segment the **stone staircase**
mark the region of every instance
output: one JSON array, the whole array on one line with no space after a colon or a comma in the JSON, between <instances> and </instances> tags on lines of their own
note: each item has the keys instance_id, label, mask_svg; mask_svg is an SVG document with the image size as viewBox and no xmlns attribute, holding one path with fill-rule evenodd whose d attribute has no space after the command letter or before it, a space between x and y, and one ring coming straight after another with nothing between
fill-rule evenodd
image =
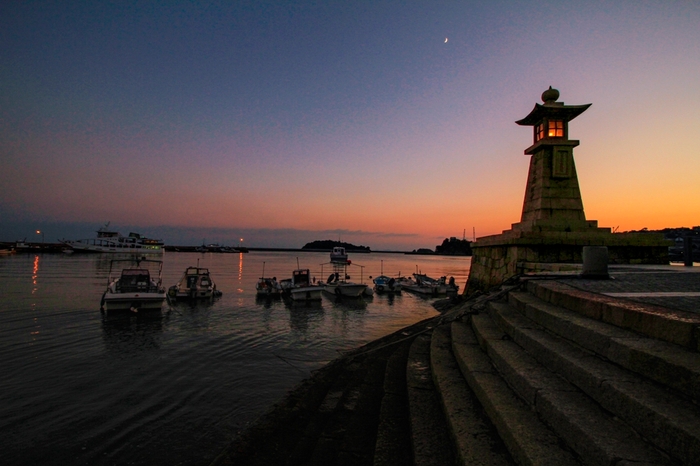
<instances>
[{"instance_id":1,"label":"stone staircase","mask_svg":"<svg viewBox=\"0 0 700 466\"><path fill-rule=\"evenodd\" d=\"M552 280L529 280L496 295L482 297L364 347L322 369L238 439L214 464L337 465L600 465L700 465L700 353L698 349L698 320L695 316L588 293Z\"/></svg>"}]
</instances>

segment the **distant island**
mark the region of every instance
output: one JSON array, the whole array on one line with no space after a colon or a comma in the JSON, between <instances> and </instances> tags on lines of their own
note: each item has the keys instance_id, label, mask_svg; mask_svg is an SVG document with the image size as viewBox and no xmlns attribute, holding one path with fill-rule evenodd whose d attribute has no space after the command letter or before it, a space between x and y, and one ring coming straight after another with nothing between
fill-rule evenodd
<instances>
[{"instance_id":1,"label":"distant island","mask_svg":"<svg viewBox=\"0 0 700 466\"><path fill-rule=\"evenodd\" d=\"M471 256L472 252L469 241L465 239L460 240L455 237L452 237L448 239L446 238L441 245L436 246L435 253L441 255L460 255Z\"/></svg>"},{"instance_id":2,"label":"distant island","mask_svg":"<svg viewBox=\"0 0 700 466\"><path fill-rule=\"evenodd\" d=\"M358 246L348 243L338 241L328 240L318 240L305 244L302 248L302 250L330 251L335 247L339 246L345 248L347 252L364 252L368 253L371 252L370 247L362 246L363 245Z\"/></svg>"},{"instance_id":3,"label":"distant island","mask_svg":"<svg viewBox=\"0 0 700 466\"><path fill-rule=\"evenodd\" d=\"M455 237L446 238L441 245L437 245L434 251L427 248L421 248L405 254L430 255L456 255L471 256L472 252L469 241L465 239L460 240Z\"/></svg>"}]
</instances>

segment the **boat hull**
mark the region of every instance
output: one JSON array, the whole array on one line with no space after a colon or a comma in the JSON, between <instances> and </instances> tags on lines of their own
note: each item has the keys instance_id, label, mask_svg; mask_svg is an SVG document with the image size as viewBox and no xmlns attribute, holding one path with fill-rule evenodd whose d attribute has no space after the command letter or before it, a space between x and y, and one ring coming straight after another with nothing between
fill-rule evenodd
<instances>
[{"instance_id":1,"label":"boat hull","mask_svg":"<svg viewBox=\"0 0 700 466\"><path fill-rule=\"evenodd\" d=\"M149 293L106 293L103 299L103 309L108 312L111 311L129 311L134 312L160 310L166 298L165 292Z\"/></svg>"},{"instance_id":2,"label":"boat hull","mask_svg":"<svg viewBox=\"0 0 700 466\"><path fill-rule=\"evenodd\" d=\"M160 246L156 247L134 246L108 242L104 244L92 244L80 241L65 241L62 243L71 248L74 252L95 253L129 254L139 255L150 254L163 254L164 249Z\"/></svg>"},{"instance_id":3,"label":"boat hull","mask_svg":"<svg viewBox=\"0 0 700 466\"><path fill-rule=\"evenodd\" d=\"M200 299L212 299L214 296L214 290L210 289L202 289L198 290L191 290L183 291L177 290L173 293L171 293L171 297L173 297L177 300Z\"/></svg>"},{"instance_id":4,"label":"boat hull","mask_svg":"<svg viewBox=\"0 0 700 466\"><path fill-rule=\"evenodd\" d=\"M352 297L358 297L362 296L367 288L367 285L363 284L359 284L346 282L346 283L340 282L342 283L328 283L323 286L324 291L337 296Z\"/></svg>"},{"instance_id":5,"label":"boat hull","mask_svg":"<svg viewBox=\"0 0 700 466\"><path fill-rule=\"evenodd\" d=\"M308 287L300 287L291 289L290 292L291 299L295 301L317 301L322 299L322 294L323 288L316 286L310 286Z\"/></svg>"}]
</instances>

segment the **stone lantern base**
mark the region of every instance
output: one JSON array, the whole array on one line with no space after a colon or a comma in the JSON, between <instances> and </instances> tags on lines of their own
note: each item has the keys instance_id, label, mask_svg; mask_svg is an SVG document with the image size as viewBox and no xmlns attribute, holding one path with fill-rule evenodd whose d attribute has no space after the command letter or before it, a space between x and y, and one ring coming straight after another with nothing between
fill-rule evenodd
<instances>
[{"instance_id":1,"label":"stone lantern base","mask_svg":"<svg viewBox=\"0 0 700 466\"><path fill-rule=\"evenodd\" d=\"M581 270L583 246L607 246L610 264L669 264L668 249L670 242L663 239L663 235L654 233L610 233L609 229L593 228L587 231L572 232L554 231L528 231L508 230L499 235L483 237L471 243L472 259L470 274L464 294L468 295L478 290L485 291L500 284L507 279L519 274L546 271Z\"/></svg>"}]
</instances>

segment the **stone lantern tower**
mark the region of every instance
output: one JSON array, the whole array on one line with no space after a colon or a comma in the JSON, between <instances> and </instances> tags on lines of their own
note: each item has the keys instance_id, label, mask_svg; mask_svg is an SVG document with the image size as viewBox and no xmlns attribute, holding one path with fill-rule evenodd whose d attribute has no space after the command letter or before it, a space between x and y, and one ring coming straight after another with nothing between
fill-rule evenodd
<instances>
[{"instance_id":1,"label":"stone lantern tower","mask_svg":"<svg viewBox=\"0 0 700 466\"><path fill-rule=\"evenodd\" d=\"M533 127L533 144L525 150L525 154L532 155L522 214L521 222L513 225L513 229L528 231L583 231L597 227L597 221L586 222L573 155L573 148L579 145L579 141L569 139L568 123L589 108L592 104L578 105L566 105L562 102L557 102L560 92L550 86L542 95L544 105L536 104L530 114L515 123L520 125Z\"/></svg>"},{"instance_id":2,"label":"stone lantern tower","mask_svg":"<svg viewBox=\"0 0 700 466\"><path fill-rule=\"evenodd\" d=\"M583 246L604 246L608 248L610 263L627 264L668 264L668 244L660 234L631 233L613 234L609 228L598 228L597 221L586 219L573 156L573 148L579 145L579 141L569 139L569 123L592 105L566 105L558 100L559 92L551 87L542 94L543 104L537 104L526 117L515 123L533 127L533 144L524 151L531 159L521 219L502 234L478 238L471 246L473 253L469 278L465 290L466 295L478 290L484 291L515 275L546 271L551 272L581 269Z\"/></svg>"}]
</instances>

